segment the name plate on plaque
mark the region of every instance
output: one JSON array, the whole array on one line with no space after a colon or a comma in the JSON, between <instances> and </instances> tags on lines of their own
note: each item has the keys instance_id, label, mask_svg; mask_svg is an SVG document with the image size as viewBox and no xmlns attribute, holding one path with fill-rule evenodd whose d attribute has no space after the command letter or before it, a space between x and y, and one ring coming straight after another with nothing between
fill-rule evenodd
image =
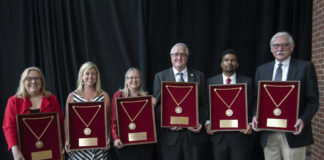
<instances>
[{"instance_id":1,"label":"name plate on plaque","mask_svg":"<svg viewBox=\"0 0 324 160\"><path fill-rule=\"evenodd\" d=\"M238 120L220 120L219 122L220 128L238 128Z\"/></svg>"},{"instance_id":2,"label":"name plate on plaque","mask_svg":"<svg viewBox=\"0 0 324 160\"><path fill-rule=\"evenodd\" d=\"M187 117L179 117L171 116L170 119L170 124L174 124L187 125L189 124L189 118Z\"/></svg>"},{"instance_id":3,"label":"name plate on plaque","mask_svg":"<svg viewBox=\"0 0 324 160\"><path fill-rule=\"evenodd\" d=\"M267 121L267 127L272 127L283 128L287 128L287 119L280 119L268 118Z\"/></svg>"},{"instance_id":4,"label":"name plate on plaque","mask_svg":"<svg viewBox=\"0 0 324 160\"><path fill-rule=\"evenodd\" d=\"M140 132L136 133L128 133L128 137L129 141L138 141L147 140L147 133L145 132Z\"/></svg>"},{"instance_id":5,"label":"name plate on plaque","mask_svg":"<svg viewBox=\"0 0 324 160\"><path fill-rule=\"evenodd\" d=\"M98 138L96 137L92 137L94 138L79 138L79 147L92 146L97 146L98 144Z\"/></svg>"},{"instance_id":6,"label":"name plate on plaque","mask_svg":"<svg viewBox=\"0 0 324 160\"><path fill-rule=\"evenodd\" d=\"M50 150L44 150L46 151L32 152L31 153L32 160L37 160L48 159L52 159L52 151Z\"/></svg>"}]
</instances>

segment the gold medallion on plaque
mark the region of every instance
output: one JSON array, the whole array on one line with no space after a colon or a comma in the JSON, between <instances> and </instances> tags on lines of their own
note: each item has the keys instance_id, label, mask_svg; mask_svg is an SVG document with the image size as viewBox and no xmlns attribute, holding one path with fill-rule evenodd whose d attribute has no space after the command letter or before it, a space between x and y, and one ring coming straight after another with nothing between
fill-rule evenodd
<instances>
[{"instance_id":1,"label":"gold medallion on plaque","mask_svg":"<svg viewBox=\"0 0 324 160\"><path fill-rule=\"evenodd\" d=\"M136 124L134 122L137 118L139 115L143 110L147 104L148 103L148 99L144 99L146 100L129 101L121 101L120 103L129 120L131 121L128 126L129 129L131 130L135 130L136 128ZM135 104L139 102L145 102L144 104L133 118L130 116L124 105L124 103L126 103Z\"/></svg>"},{"instance_id":2,"label":"gold medallion on plaque","mask_svg":"<svg viewBox=\"0 0 324 160\"><path fill-rule=\"evenodd\" d=\"M131 123L130 122L128 126L130 130L132 130L136 129L136 124L132 122Z\"/></svg>"},{"instance_id":3,"label":"gold medallion on plaque","mask_svg":"<svg viewBox=\"0 0 324 160\"><path fill-rule=\"evenodd\" d=\"M43 147L44 145L45 144L41 141L39 140L35 143L35 147L39 149Z\"/></svg>"},{"instance_id":4,"label":"gold medallion on plaque","mask_svg":"<svg viewBox=\"0 0 324 160\"><path fill-rule=\"evenodd\" d=\"M281 110L278 108L277 108L273 110L273 114L276 116L280 116L281 114Z\"/></svg>"},{"instance_id":5,"label":"gold medallion on plaque","mask_svg":"<svg viewBox=\"0 0 324 160\"><path fill-rule=\"evenodd\" d=\"M280 106L287 98L291 93L293 90L295 86L293 85L274 85L264 84L265 91L266 91L271 100L275 106L276 107L273 111L273 114L276 116L280 116L282 112L280 108L279 108ZM281 100L279 104L277 104L273 97L268 90L267 86L268 87L275 87L279 88L282 87L280 88L287 87L291 87L290 91L286 94L284 98Z\"/></svg>"},{"instance_id":6,"label":"gold medallion on plaque","mask_svg":"<svg viewBox=\"0 0 324 160\"><path fill-rule=\"evenodd\" d=\"M90 125L97 115L101 107L101 105L97 105L93 106L74 106L72 107L76 114L82 122L86 127L83 131L84 135L88 135L87 136L91 134L92 131L91 130L89 127ZM87 123L86 123L77 110L78 109L80 108L98 108L94 115L92 116L91 120Z\"/></svg>"},{"instance_id":7,"label":"gold medallion on plaque","mask_svg":"<svg viewBox=\"0 0 324 160\"><path fill-rule=\"evenodd\" d=\"M52 122L54 118L54 116L45 116L47 117L31 118L23 118L22 120L23 122L30 131L34 136L35 138L36 136L37 142L36 140L35 147L38 149L40 149L44 147L44 143L40 140L44 134L45 133ZM44 129L39 136L38 136L26 121L27 119L27 121L36 120L43 120L46 119L50 119L50 120L47 125L46 125Z\"/></svg>"},{"instance_id":8,"label":"gold medallion on plaque","mask_svg":"<svg viewBox=\"0 0 324 160\"><path fill-rule=\"evenodd\" d=\"M89 128L85 128L83 132L84 132L85 135L90 135L91 133L91 129Z\"/></svg>"},{"instance_id":9,"label":"gold medallion on plaque","mask_svg":"<svg viewBox=\"0 0 324 160\"><path fill-rule=\"evenodd\" d=\"M225 115L229 117L233 115L234 112L233 111L231 108L233 104L236 100L238 96L242 89L242 87L236 87L232 88L215 88L214 91L221 101L225 104L228 109L225 111ZM220 91L218 90L223 91L234 90L238 90L238 91L235 96L231 103L229 104L227 104L220 94L216 91Z\"/></svg>"},{"instance_id":10,"label":"gold medallion on plaque","mask_svg":"<svg viewBox=\"0 0 324 160\"><path fill-rule=\"evenodd\" d=\"M181 114L182 112L182 108L179 106L178 105L175 109L175 111L177 114Z\"/></svg>"},{"instance_id":11,"label":"gold medallion on plaque","mask_svg":"<svg viewBox=\"0 0 324 160\"><path fill-rule=\"evenodd\" d=\"M176 86L166 85L166 88L170 95L173 100L177 106L175 109L175 113L180 114L181 114L183 110L181 106L180 106L187 97L192 90L193 88L193 86ZM169 88L171 87L172 88L190 88L190 89L183 98L182 98L180 102L177 101L174 96L171 92Z\"/></svg>"},{"instance_id":12,"label":"gold medallion on plaque","mask_svg":"<svg viewBox=\"0 0 324 160\"><path fill-rule=\"evenodd\" d=\"M233 110L231 109L227 109L225 113L227 116L232 116L233 114Z\"/></svg>"}]
</instances>

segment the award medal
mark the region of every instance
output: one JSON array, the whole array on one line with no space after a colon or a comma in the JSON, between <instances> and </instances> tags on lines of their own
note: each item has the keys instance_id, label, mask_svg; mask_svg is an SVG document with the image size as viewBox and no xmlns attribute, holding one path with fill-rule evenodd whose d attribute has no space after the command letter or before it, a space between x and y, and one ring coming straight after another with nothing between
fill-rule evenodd
<instances>
[{"instance_id":1,"label":"award medal","mask_svg":"<svg viewBox=\"0 0 324 160\"><path fill-rule=\"evenodd\" d=\"M193 88L193 86L174 86L166 85L166 88L174 102L176 103L177 107L175 109L175 113L180 114L181 114L183 110L181 106L180 106L187 97L192 90ZM171 92L169 88L169 87L174 88L190 88L190 89L183 98L182 98L180 102L177 101Z\"/></svg>"},{"instance_id":2,"label":"award medal","mask_svg":"<svg viewBox=\"0 0 324 160\"><path fill-rule=\"evenodd\" d=\"M45 133L52 122L54 118L54 116L46 116L48 117L32 118L23 118L22 120L23 122L34 136L35 138L36 136L37 142L36 140L35 147L38 149L40 149L44 147L44 143L40 140L44 134ZM50 120L40 135L38 136L34 131L29 125L26 121L27 120L36 120L45 119L49 119L50 117Z\"/></svg>"},{"instance_id":3,"label":"award medal","mask_svg":"<svg viewBox=\"0 0 324 160\"><path fill-rule=\"evenodd\" d=\"M87 136L91 134L92 131L91 130L89 127L92 122L97 115L101 107L101 105L98 105L94 106L74 106L72 107L76 114L82 122L86 127L83 131L84 135L88 135ZM91 119L87 124L82 117L80 115L77 110L77 108L98 108L97 110Z\"/></svg>"},{"instance_id":4,"label":"award medal","mask_svg":"<svg viewBox=\"0 0 324 160\"><path fill-rule=\"evenodd\" d=\"M144 99L146 100L130 101L124 101L120 102L121 105L128 118L131 122L129 123L128 128L131 130L135 130L136 128L136 124L134 122L137 118L139 115L143 110L147 104L148 103L148 99ZM144 104L134 117L134 118L131 117L126 109L124 105L124 103L136 103L138 102L145 102Z\"/></svg>"},{"instance_id":5,"label":"award medal","mask_svg":"<svg viewBox=\"0 0 324 160\"><path fill-rule=\"evenodd\" d=\"M236 100L238 96L242 89L242 87L238 87L234 88L215 88L214 91L221 101L225 104L228 109L225 111L225 115L229 117L233 115L234 113L232 109L231 108L233 104ZM234 98L230 104L227 104L225 101L217 91L219 90L239 90L236 94Z\"/></svg>"},{"instance_id":6,"label":"award medal","mask_svg":"<svg viewBox=\"0 0 324 160\"><path fill-rule=\"evenodd\" d=\"M293 85L281 85L283 86L278 85L274 85L264 84L264 86L265 90L273 103L276 107L273 111L273 114L276 116L280 116L282 112L280 108L279 108L280 106L287 98L293 90L295 86ZM275 100L274 100L267 87L291 87L291 89L290 90L280 102L278 105Z\"/></svg>"}]
</instances>

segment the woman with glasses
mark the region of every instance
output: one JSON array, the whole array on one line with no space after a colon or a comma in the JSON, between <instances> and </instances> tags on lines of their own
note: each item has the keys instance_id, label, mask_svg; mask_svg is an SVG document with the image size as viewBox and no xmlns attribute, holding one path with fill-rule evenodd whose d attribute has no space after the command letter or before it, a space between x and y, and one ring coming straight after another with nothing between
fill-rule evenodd
<instances>
[{"instance_id":1,"label":"woman with glasses","mask_svg":"<svg viewBox=\"0 0 324 160\"><path fill-rule=\"evenodd\" d=\"M16 115L20 114L24 114L46 112L58 112L61 124L63 127L64 118L59 104L56 96L47 91L46 90L46 84L45 79L42 72L39 68L35 67L29 67L24 70L21 76L19 86L15 95L9 98L6 108L3 123L3 129L6 140L8 144L8 149L12 152L14 160L23 160L25 159L18 147L18 137L16 119Z\"/></svg>"},{"instance_id":2,"label":"woman with glasses","mask_svg":"<svg viewBox=\"0 0 324 160\"><path fill-rule=\"evenodd\" d=\"M140 71L136 68L129 68L126 73L125 75L125 79L124 88L116 92L115 93L112 99L111 108L111 131L113 138L114 142L114 146L118 148L118 154L119 160L130 160L128 159L137 160L152 160L154 155L153 156L153 151L154 145L152 144L145 144L129 146L124 146L123 142L120 139L117 133L117 127L116 102L115 104L116 98L127 97L131 97L144 96L148 94L142 90L142 83ZM153 98L152 101L153 106L155 106L156 102L156 98Z\"/></svg>"}]
</instances>

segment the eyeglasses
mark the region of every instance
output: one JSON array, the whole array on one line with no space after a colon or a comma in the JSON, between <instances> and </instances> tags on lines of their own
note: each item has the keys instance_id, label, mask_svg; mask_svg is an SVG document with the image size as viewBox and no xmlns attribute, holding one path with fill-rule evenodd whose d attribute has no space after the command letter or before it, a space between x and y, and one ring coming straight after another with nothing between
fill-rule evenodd
<instances>
[{"instance_id":1,"label":"eyeglasses","mask_svg":"<svg viewBox=\"0 0 324 160\"><path fill-rule=\"evenodd\" d=\"M187 54L185 53L171 53L171 55L175 57L180 57L178 56L183 57L187 56Z\"/></svg>"},{"instance_id":2,"label":"eyeglasses","mask_svg":"<svg viewBox=\"0 0 324 160\"><path fill-rule=\"evenodd\" d=\"M34 79L34 81L38 81L42 79L39 77L26 77L26 79L28 82L32 82Z\"/></svg>"},{"instance_id":3,"label":"eyeglasses","mask_svg":"<svg viewBox=\"0 0 324 160\"><path fill-rule=\"evenodd\" d=\"M126 79L135 80L137 80L141 78L142 77L126 77Z\"/></svg>"},{"instance_id":4,"label":"eyeglasses","mask_svg":"<svg viewBox=\"0 0 324 160\"><path fill-rule=\"evenodd\" d=\"M278 47L287 48L290 44L289 43L285 43L283 44L273 44L272 47L276 49L280 48Z\"/></svg>"}]
</instances>

